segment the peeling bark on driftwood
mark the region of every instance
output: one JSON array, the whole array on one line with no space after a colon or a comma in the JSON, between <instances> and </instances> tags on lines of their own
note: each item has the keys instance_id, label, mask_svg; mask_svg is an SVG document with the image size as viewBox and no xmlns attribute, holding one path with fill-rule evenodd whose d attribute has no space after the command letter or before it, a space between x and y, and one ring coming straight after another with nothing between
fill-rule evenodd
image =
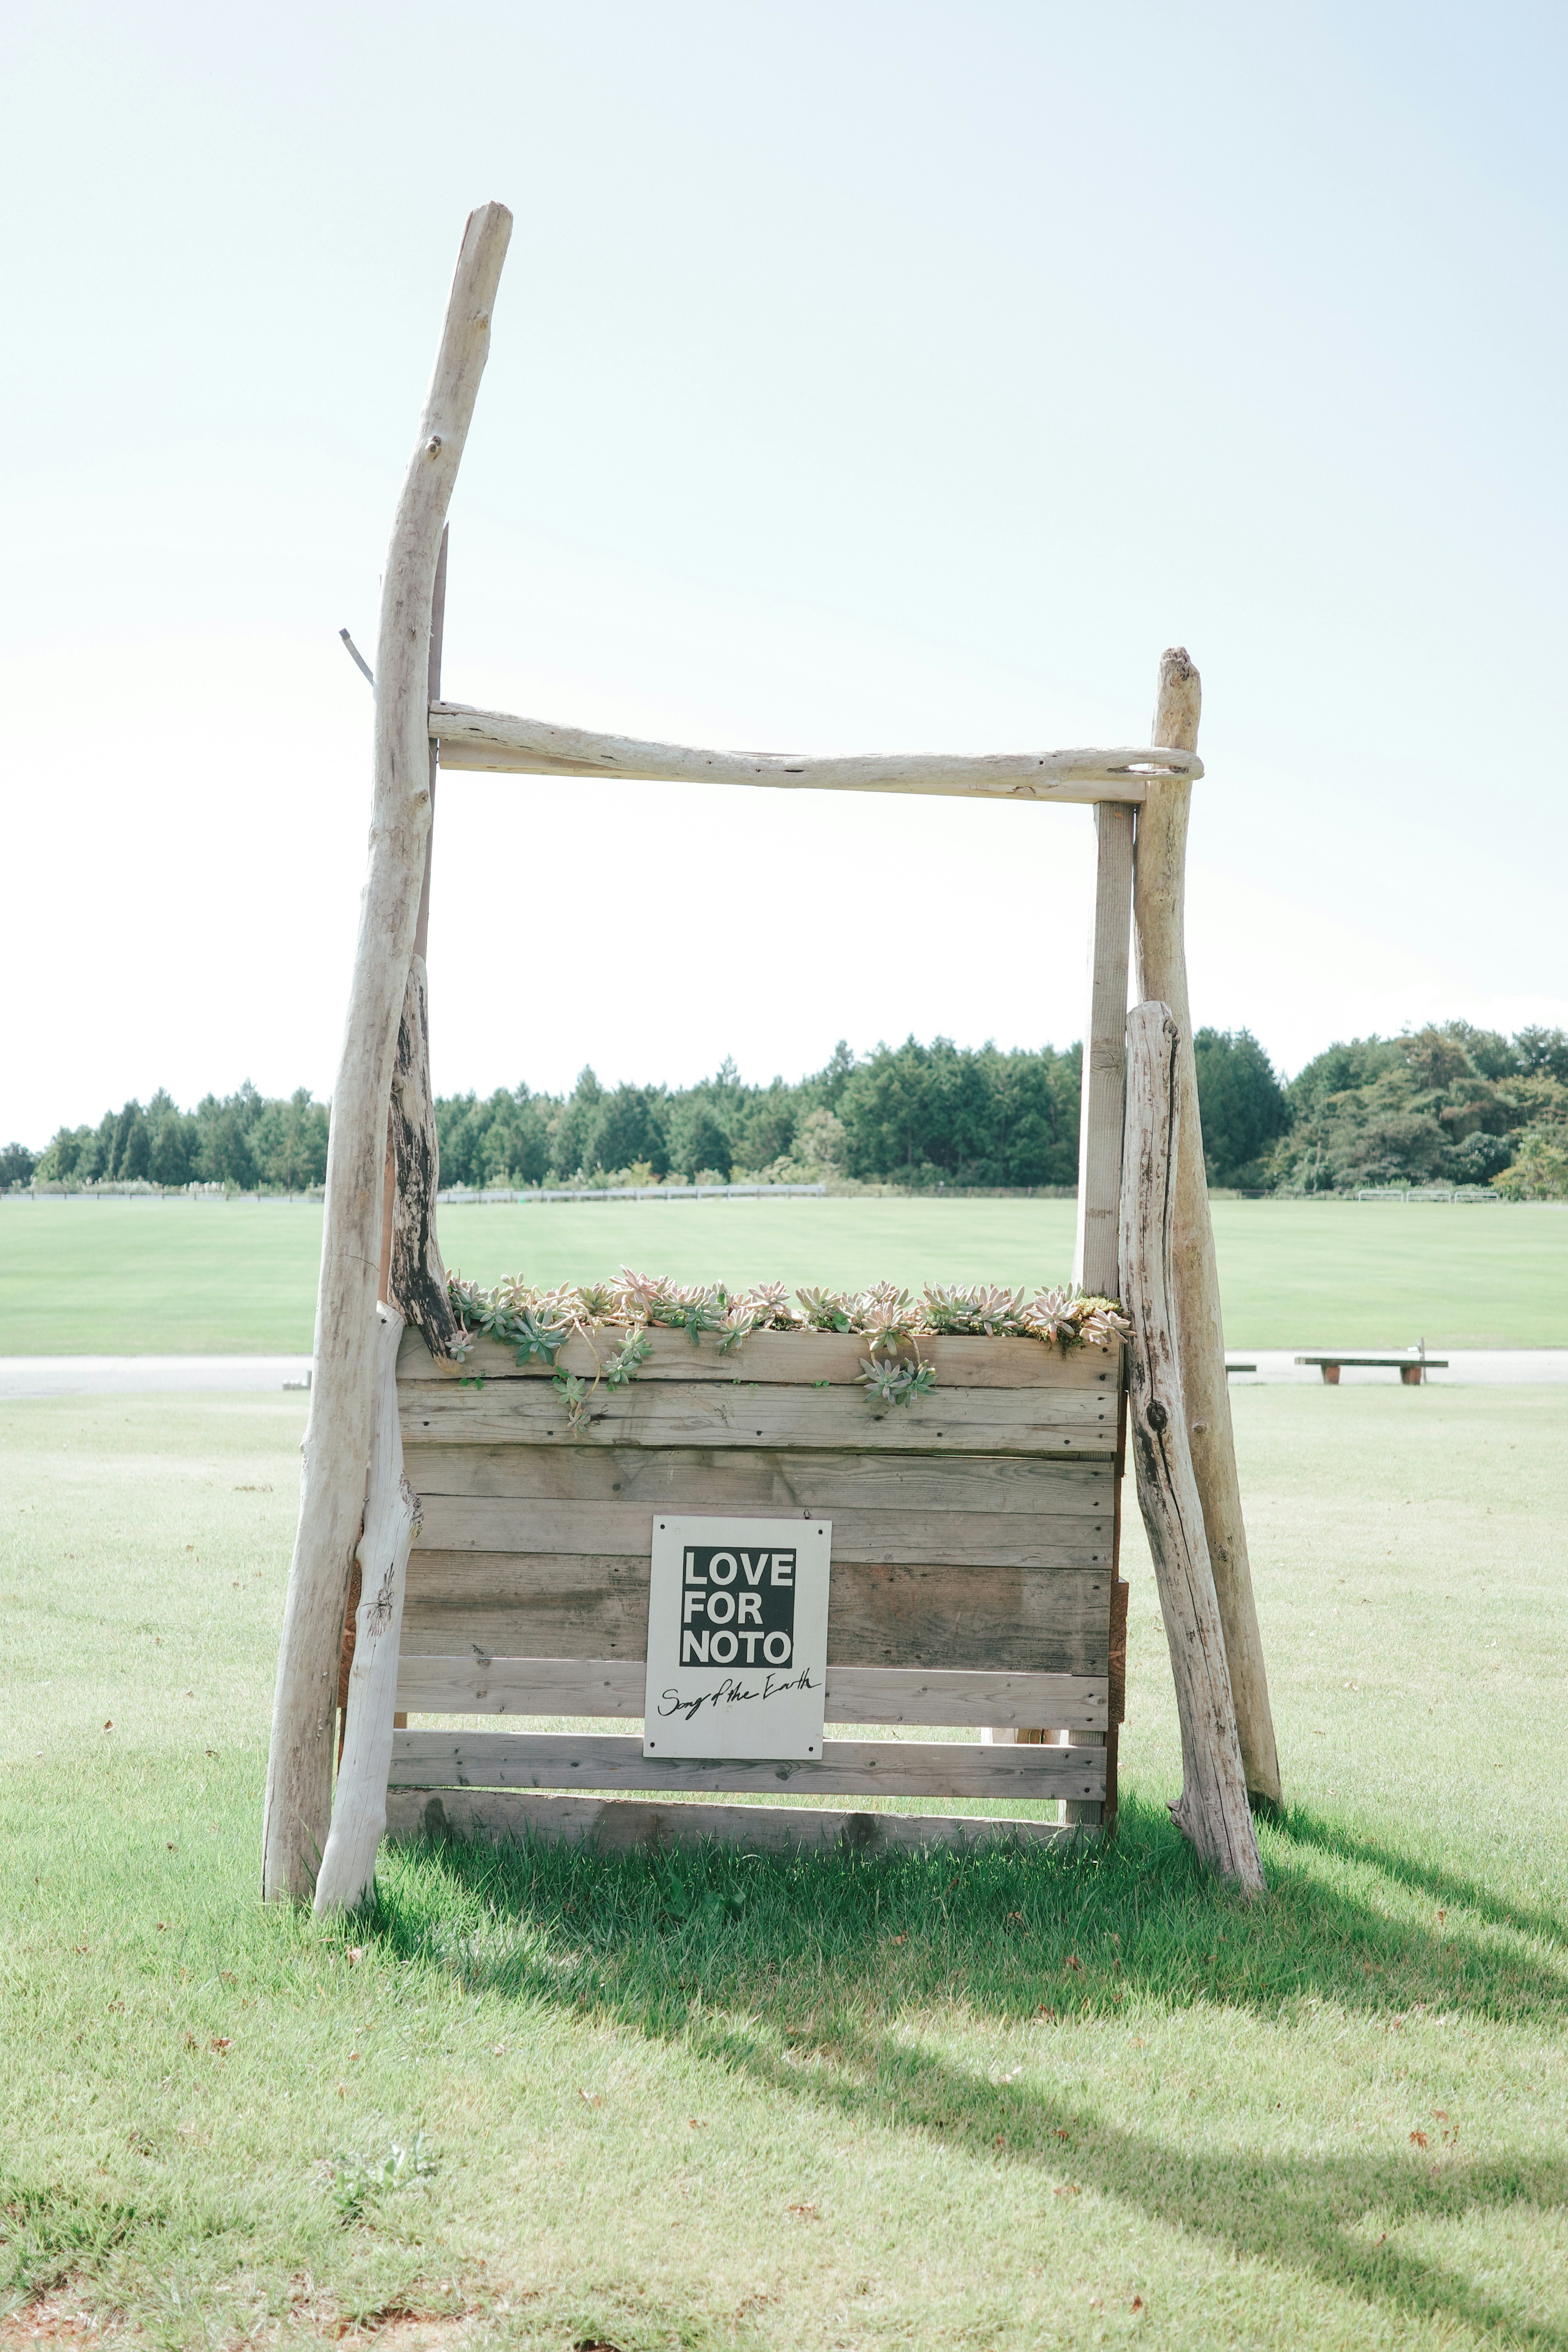
<instances>
[{"instance_id":1,"label":"peeling bark on driftwood","mask_svg":"<svg viewBox=\"0 0 1568 2352\"><path fill-rule=\"evenodd\" d=\"M1139 1500L1153 1559L1175 1685L1184 1768L1184 1790L1172 1815L1205 1861L1251 1896L1263 1891L1264 1881L1248 1803L1219 1610L1188 1439L1172 1293L1171 1259L1175 1216L1177 1148L1183 1107L1178 1028L1167 1006L1142 1003L1129 1015L1129 1063L1121 1259L1123 1303L1131 1319L1129 1423Z\"/></svg>"},{"instance_id":2,"label":"peeling bark on driftwood","mask_svg":"<svg viewBox=\"0 0 1568 2352\"><path fill-rule=\"evenodd\" d=\"M373 1889L375 1856L384 1829L402 1618L409 1552L420 1518L419 1503L404 1475L395 1363L405 1324L401 1314L384 1311L377 1341L375 1418L369 1491L358 1559L362 1581L346 1700L345 1735L330 1831L316 1883L314 1906L318 1915L355 1906Z\"/></svg>"},{"instance_id":3,"label":"peeling bark on driftwood","mask_svg":"<svg viewBox=\"0 0 1568 2352\"><path fill-rule=\"evenodd\" d=\"M390 1137L396 1174L393 1213L390 1298L403 1317L420 1332L435 1359L452 1360L459 1336L437 1235L436 1213L439 1177L438 1141L430 1079L426 967L417 953L412 960L399 1032L392 1084Z\"/></svg>"}]
</instances>

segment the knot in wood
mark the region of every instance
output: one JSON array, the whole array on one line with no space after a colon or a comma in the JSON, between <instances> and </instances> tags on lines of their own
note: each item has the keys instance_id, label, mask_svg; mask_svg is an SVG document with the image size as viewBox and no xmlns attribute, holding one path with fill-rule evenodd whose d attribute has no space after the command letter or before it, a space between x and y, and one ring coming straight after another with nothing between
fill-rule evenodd
<instances>
[{"instance_id":1,"label":"knot in wood","mask_svg":"<svg viewBox=\"0 0 1568 2352\"><path fill-rule=\"evenodd\" d=\"M1168 1415L1165 1408L1156 1398L1149 1402L1146 1411L1146 1418L1151 1427L1158 1433L1165 1430L1168 1421Z\"/></svg>"},{"instance_id":2,"label":"knot in wood","mask_svg":"<svg viewBox=\"0 0 1568 2352\"><path fill-rule=\"evenodd\" d=\"M443 446L442 436L433 435L426 444L426 453L428 457L434 457L438 455Z\"/></svg>"}]
</instances>

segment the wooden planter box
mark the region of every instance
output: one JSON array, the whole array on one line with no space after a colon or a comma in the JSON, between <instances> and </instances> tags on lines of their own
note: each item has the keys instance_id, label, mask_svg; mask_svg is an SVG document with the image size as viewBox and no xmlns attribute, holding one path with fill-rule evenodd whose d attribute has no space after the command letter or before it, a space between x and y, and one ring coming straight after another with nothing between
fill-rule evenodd
<instances>
[{"instance_id":1,"label":"wooden planter box","mask_svg":"<svg viewBox=\"0 0 1568 2352\"><path fill-rule=\"evenodd\" d=\"M641 1723L654 1514L830 1517L833 1528L826 1713L830 1726L964 1727L973 1740L828 1738L819 1759L763 1763L645 1758L639 1734L399 1730L394 1737L387 1829L506 1837L528 1830L616 1846L717 1835L755 1846L900 1844L1068 1834L1113 1814L1126 1589L1117 1578L1123 1393L1121 1348L1082 1347L1066 1356L1033 1339L963 1338L921 1340L938 1381L933 1394L889 1408L858 1384L864 1337L756 1332L726 1355L712 1338L654 1329L652 1358L627 1389L595 1391L577 1434L543 1366L518 1370L508 1349L480 1341L463 1383L407 1333L396 1367L405 1474L424 1509L407 1577L395 1703L413 1714L583 1716ZM769 1797L1061 1801L1066 1820L684 1802L721 1792ZM595 1370L587 1343L573 1341L559 1362L584 1379ZM623 1334L595 1335L605 1358Z\"/></svg>"}]
</instances>

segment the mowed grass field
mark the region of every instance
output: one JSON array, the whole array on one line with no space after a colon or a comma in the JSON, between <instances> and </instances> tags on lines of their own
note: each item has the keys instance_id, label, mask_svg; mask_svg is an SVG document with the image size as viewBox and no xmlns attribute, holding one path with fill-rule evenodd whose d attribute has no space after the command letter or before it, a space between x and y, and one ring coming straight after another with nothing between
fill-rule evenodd
<instances>
[{"instance_id":1,"label":"mowed grass field","mask_svg":"<svg viewBox=\"0 0 1568 2352\"><path fill-rule=\"evenodd\" d=\"M1433 1346L1523 1348L1568 1345L1568 1209L1547 1205L1460 1207L1218 1202L1214 1211L1227 1339L1233 1348L1407 1345L1422 1336ZM1033 1286L1066 1279L1070 1272L1075 1210L1070 1201L847 1199L447 1209L440 1230L447 1264L486 1283L520 1271L542 1284L613 1276L623 1264L687 1280L860 1286L887 1277L915 1288L928 1281L981 1280ZM0 1204L0 1353L305 1352L310 1348L322 1213L302 1203L23 1200Z\"/></svg>"},{"instance_id":2,"label":"mowed grass field","mask_svg":"<svg viewBox=\"0 0 1568 2352\"><path fill-rule=\"evenodd\" d=\"M1134 1527L1123 1549L1132 1588L1122 1837L1104 1854L847 1862L666 1861L412 1848L384 1858L377 1907L324 1928L258 1904L258 1826L271 1680L295 1503L302 1400L273 1396L50 1402L0 1407L5 1704L0 1727L0 2300L23 2306L4 2343L48 2335L193 2348L328 2339L535 2347L1546 2347L1568 2346L1568 1850L1562 1783L1568 1397L1562 1390L1247 1389L1233 1400L1289 1810L1260 1832L1270 1893L1250 1912L1198 1874L1163 1811L1180 1773L1167 1665L1148 1563Z\"/></svg>"}]
</instances>

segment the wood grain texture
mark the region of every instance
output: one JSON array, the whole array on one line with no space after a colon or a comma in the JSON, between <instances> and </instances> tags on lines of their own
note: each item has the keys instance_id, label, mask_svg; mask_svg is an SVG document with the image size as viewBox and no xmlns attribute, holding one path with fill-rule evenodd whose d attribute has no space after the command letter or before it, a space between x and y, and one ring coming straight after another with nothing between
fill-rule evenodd
<instances>
[{"instance_id":1,"label":"wood grain texture","mask_svg":"<svg viewBox=\"0 0 1568 2352\"><path fill-rule=\"evenodd\" d=\"M1114 1510L1117 1483L1112 1461L1052 1460L1023 1455L944 1456L731 1449L410 1444L405 1434L405 1463L411 1482L427 1502L439 1496L505 1496L541 1502L636 1501L650 1513L747 1509L835 1517L851 1510L953 1511L1102 1520Z\"/></svg>"},{"instance_id":2,"label":"wood grain texture","mask_svg":"<svg viewBox=\"0 0 1568 2352\"><path fill-rule=\"evenodd\" d=\"M929 1567L844 1563L834 1567L828 1627L828 1664L1106 1676L1109 1664L1110 1571ZM410 1562L403 1631L404 1656L646 1658L649 1558L416 1552Z\"/></svg>"},{"instance_id":3,"label":"wood grain texture","mask_svg":"<svg viewBox=\"0 0 1568 2352\"><path fill-rule=\"evenodd\" d=\"M1177 1141L1183 1108L1179 1030L1163 1004L1140 1004L1129 1017L1129 1087L1121 1250L1125 1304L1133 1326L1128 1413L1139 1499L1152 1557L1175 1685L1184 1768L1184 1790L1172 1815L1204 1861L1250 1896L1261 1893L1264 1882L1248 1803L1219 1613L1190 1452L1174 1334L1171 1261L1175 1212Z\"/></svg>"},{"instance_id":4,"label":"wood grain texture","mask_svg":"<svg viewBox=\"0 0 1568 2352\"><path fill-rule=\"evenodd\" d=\"M519 1787L742 1793L787 1789L801 1794L848 1794L990 1799L1005 1801L1100 1799L1104 1788L1104 1748L970 1745L903 1739L885 1742L825 1741L820 1759L754 1760L646 1756L642 1738L620 1735L405 1731L395 1735L389 1784L397 1787Z\"/></svg>"},{"instance_id":5,"label":"wood grain texture","mask_svg":"<svg viewBox=\"0 0 1568 2352\"><path fill-rule=\"evenodd\" d=\"M1093 1567L1110 1565L1113 1518L1109 1509L1094 1519L1075 1513L1058 1519L1005 1514L909 1511L839 1512L832 1518L833 1561L963 1566L975 1562L1025 1568ZM616 1503L522 1504L508 1499L431 1496L425 1501L420 1549L440 1551L648 1554L657 1513L647 1506ZM827 1515L802 1513L802 1522ZM715 1516L712 1510L679 1516Z\"/></svg>"},{"instance_id":6,"label":"wood grain texture","mask_svg":"<svg viewBox=\"0 0 1568 2352\"><path fill-rule=\"evenodd\" d=\"M665 1381L773 1385L857 1387L870 1342L858 1334L755 1332L723 1353L717 1334L700 1334L696 1345L685 1332L656 1326L646 1330L653 1353L637 1374L638 1383ZM920 1357L932 1365L940 1387L1092 1391L1116 1388L1120 1375L1120 1349L1083 1345L1066 1352L1029 1338L921 1337ZM405 1336L398 1369L400 1381L452 1382L478 1376L489 1381L548 1381L551 1369L535 1358L519 1368L512 1350L492 1339L476 1337L461 1367L437 1360L412 1328ZM607 1326L568 1342L556 1360L561 1370L591 1380L628 1336L624 1327Z\"/></svg>"},{"instance_id":7,"label":"wood grain texture","mask_svg":"<svg viewBox=\"0 0 1568 2352\"><path fill-rule=\"evenodd\" d=\"M426 666L434 577L440 536L489 348L490 315L512 222L505 207L490 204L468 217L423 415L398 505L383 575L374 717L374 790L369 857L341 1055L333 1088L309 1421L303 1444L300 1509L287 1593L274 1696L263 1823L262 1888L268 1900L306 1899L329 1832L335 1674L352 1560L359 1539L372 1434L384 1177L393 1062L414 940L430 808Z\"/></svg>"},{"instance_id":8,"label":"wood grain texture","mask_svg":"<svg viewBox=\"0 0 1568 2352\"><path fill-rule=\"evenodd\" d=\"M832 757L702 749L623 738L446 701L431 706L427 723L446 769L547 775L610 776L643 781L673 781L804 789L868 791L1065 802L1142 802L1152 774L1201 775L1195 756L1134 748L981 755L880 754Z\"/></svg>"},{"instance_id":9,"label":"wood grain texture","mask_svg":"<svg viewBox=\"0 0 1568 2352\"><path fill-rule=\"evenodd\" d=\"M1134 911L1140 995L1169 1005L1180 1035L1180 1078L1184 1112L1176 1172L1172 1244L1173 1302L1189 1442L1220 1611L1248 1790L1266 1802L1279 1804L1282 1790L1236 1462L1220 1297L1203 1150L1184 946L1184 874L1192 781L1173 776L1156 784L1138 817ZM1162 661L1154 724L1157 737L1180 749L1196 749L1202 682L1184 648L1175 648Z\"/></svg>"},{"instance_id":10,"label":"wood grain texture","mask_svg":"<svg viewBox=\"0 0 1568 2352\"><path fill-rule=\"evenodd\" d=\"M434 1382L399 1382L405 1443L591 1447L615 1445L846 1449L863 1452L1114 1454L1118 1404L1114 1391L952 1390L894 1407L876 1404L861 1391L697 1382L635 1383L626 1391L595 1392L578 1434L573 1436L563 1405L551 1384L518 1381L488 1385L482 1391Z\"/></svg>"},{"instance_id":11,"label":"wood grain texture","mask_svg":"<svg viewBox=\"0 0 1568 2352\"><path fill-rule=\"evenodd\" d=\"M387 1271L390 1298L406 1323L403 1344L413 1343L433 1369L435 1356L448 1356L460 1339L437 1235L437 1196L439 1186L439 1148L430 1077L426 968L417 953L411 960L393 1069L389 1130L395 1168L395 1186Z\"/></svg>"},{"instance_id":12,"label":"wood grain texture","mask_svg":"<svg viewBox=\"0 0 1568 2352\"><path fill-rule=\"evenodd\" d=\"M1085 1834L1035 1819L838 1810L796 1803L708 1804L668 1800L662 1803L592 1797L542 1795L523 1790L439 1792L397 1790L388 1795L388 1835L520 1844L532 1838L589 1847L604 1854L678 1850L717 1841L742 1852L846 1853L866 1856L937 1847L960 1853L1001 1844L1046 1845Z\"/></svg>"},{"instance_id":13,"label":"wood grain texture","mask_svg":"<svg viewBox=\"0 0 1568 2352\"><path fill-rule=\"evenodd\" d=\"M1097 872L1090 947L1080 1119L1078 1210L1073 1280L1089 1292L1119 1297L1118 1266L1124 1090L1125 1039L1133 873L1133 813L1109 803L1096 809Z\"/></svg>"},{"instance_id":14,"label":"wood grain texture","mask_svg":"<svg viewBox=\"0 0 1568 2352\"><path fill-rule=\"evenodd\" d=\"M828 1666L825 1714L828 1723L974 1727L987 1723L1030 1723L1043 1708L1066 1727L1104 1731L1109 1715L1105 1679L1002 1672L974 1673ZM409 1713L587 1716L642 1720L646 1667L637 1660L493 1657L484 1664L470 1655L447 1657L405 1655L398 1669L397 1705Z\"/></svg>"},{"instance_id":15,"label":"wood grain texture","mask_svg":"<svg viewBox=\"0 0 1568 2352\"><path fill-rule=\"evenodd\" d=\"M385 1824L385 1794L393 1738L402 1616L410 1546L418 1523L418 1505L404 1476L396 1404L395 1362L403 1319L395 1310L383 1310L377 1372L377 1401L363 1534L358 1550L362 1587L355 1614L353 1655L348 1679L345 1733L329 1832L314 1888L316 1916L356 1906L373 1889L375 1856Z\"/></svg>"}]
</instances>

